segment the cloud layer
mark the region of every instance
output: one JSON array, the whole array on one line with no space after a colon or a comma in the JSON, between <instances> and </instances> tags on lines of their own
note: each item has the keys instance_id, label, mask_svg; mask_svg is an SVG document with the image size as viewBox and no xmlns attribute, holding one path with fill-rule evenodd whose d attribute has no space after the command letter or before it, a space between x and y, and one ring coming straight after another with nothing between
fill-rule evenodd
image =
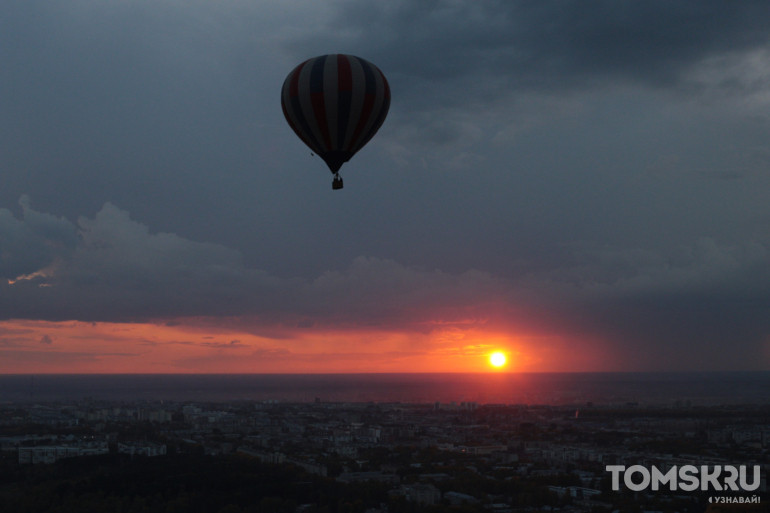
<instances>
[{"instance_id":1,"label":"cloud layer","mask_svg":"<svg viewBox=\"0 0 770 513\"><path fill-rule=\"evenodd\" d=\"M183 318L225 318L255 333L276 334L281 330L375 330L424 334L450 329L500 331L529 336L543 335L575 340L577 350L583 339L601 340L606 348L635 355L638 366L653 365L663 354L669 359L666 368L697 368L721 363L733 368L765 361L770 329L766 313L770 307L770 262L766 245L756 241L744 247L721 246L707 237L667 255L643 250L591 249L575 253L573 263L562 268L530 272L513 281L475 270L458 273L408 267L394 261L368 257L355 258L343 271L328 271L312 279L282 278L245 266L238 251L214 244L193 242L173 234L152 232L114 205L106 204L92 219L82 218L75 224L34 210L23 198L23 219L15 219L8 210L0 210L3 241L17 240L16 245L4 246L0 297L3 319L33 319L114 322L171 322ZM40 344L53 345L52 337L38 337ZM13 346L14 336L3 336L5 347ZM19 267L19 262L35 262L37 266ZM730 345L729 356L724 353L726 340Z\"/></svg>"},{"instance_id":2,"label":"cloud layer","mask_svg":"<svg viewBox=\"0 0 770 513\"><path fill-rule=\"evenodd\" d=\"M422 343L437 330L529 337L558 351L599 348L629 368L768 368L768 333L770 189L770 71L770 6L765 1L528 2L510 1L276 2L149 0L129 2L13 0L5 3L0 32L0 318L59 321L236 324L273 337L293 337L286 330L383 330L414 334ZM394 102L378 135L342 169L347 188L332 193L326 167L299 142L282 117L278 95L286 73L305 58L332 52L355 53L377 64L389 78ZM43 353L63 347L56 335L34 331L23 340ZM21 339L8 333L2 342L9 351Z\"/></svg>"}]
</instances>

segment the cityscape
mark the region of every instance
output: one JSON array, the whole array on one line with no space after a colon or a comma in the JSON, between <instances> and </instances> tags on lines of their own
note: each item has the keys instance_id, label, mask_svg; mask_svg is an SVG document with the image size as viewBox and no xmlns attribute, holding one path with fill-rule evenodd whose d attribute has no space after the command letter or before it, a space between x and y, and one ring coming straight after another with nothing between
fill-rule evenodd
<instances>
[{"instance_id":1,"label":"cityscape","mask_svg":"<svg viewBox=\"0 0 770 513\"><path fill-rule=\"evenodd\" d=\"M320 397L306 403L275 400L218 402L83 399L69 402L9 403L0 406L0 437L3 479L0 488L0 511L101 511L358 512L468 511L502 513L538 511L585 512L642 511L646 512L761 511L767 504L767 475L770 445L770 405L695 405L682 399L665 404L616 403L559 405L483 404L471 402L394 403L382 402L329 402ZM690 465L715 469L742 466L741 489L703 480L696 490L670 482L643 490L644 468L665 471ZM609 468L636 468L639 472L615 490ZM206 476L206 482L189 483L179 469L186 468L191 479ZM140 476L161 475L145 483Z\"/></svg>"}]
</instances>

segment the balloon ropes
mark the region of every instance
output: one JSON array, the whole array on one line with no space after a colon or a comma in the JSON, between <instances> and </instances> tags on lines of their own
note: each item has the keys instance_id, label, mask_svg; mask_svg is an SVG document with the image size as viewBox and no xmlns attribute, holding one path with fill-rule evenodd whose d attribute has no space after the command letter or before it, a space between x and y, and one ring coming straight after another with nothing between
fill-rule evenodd
<instances>
[{"instance_id":1,"label":"balloon ropes","mask_svg":"<svg viewBox=\"0 0 770 513\"><path fill-rule=\"evenodd\" d=\"M284 115L289 125L302 141L325 161L334 176L332 189L340 189L344 186L338 170L373 137L384 121L390 107L390 89L384 74L373 64L359 57L341 54L331 54L312 58L300 64L289 73L282 87L281 102Z\"/></svg>"}]
</instances>

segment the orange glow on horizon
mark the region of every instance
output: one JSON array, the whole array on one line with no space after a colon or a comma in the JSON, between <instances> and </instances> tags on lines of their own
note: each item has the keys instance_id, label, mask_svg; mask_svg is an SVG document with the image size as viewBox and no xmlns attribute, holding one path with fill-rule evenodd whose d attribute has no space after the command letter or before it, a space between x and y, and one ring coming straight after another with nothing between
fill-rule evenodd
<instances>
[{"instance_id":1,"label":"orange glow on horizon","mask_svg":"<svg viewBox=\"0 0 770 513\"><path fill-rule=\"evenodd\" d=\"M584 370L607 370L595 366L597 351L582 350L579 360L570 349L575 343L556 337L528 335L513 336L509 333L485 331L478 327L446 326L433 330L413 329L392 330L365 327L329 328L307 328L267 325L252 319L189 318L157 323L127 323L14 320L0 322L0 373L13 374L76 373L422 373L489 372L493 352L500 352L506 360L494 370L513 372L550 372Z\"/></svg>"}]
</instances>

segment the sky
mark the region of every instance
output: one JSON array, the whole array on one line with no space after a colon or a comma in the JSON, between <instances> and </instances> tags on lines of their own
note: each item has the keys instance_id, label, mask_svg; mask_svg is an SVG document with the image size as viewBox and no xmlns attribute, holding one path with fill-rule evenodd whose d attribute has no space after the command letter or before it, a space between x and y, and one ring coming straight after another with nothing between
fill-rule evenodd
<instances>
[{"instance_id":1,"label":"sky","mask_svg":"<svg viewBox=\"0 0 770 513\"><path fill-rule=\"evenodd\" d=\"M449 372L491 371L487 358L495 349L508 354L507 372L672 371L770 370L770 3L763 1L394 1L5 0L0 14L0 373ZM333 192L328 168L291 131L280 110L280 89L287 74L301 61L325 53L349 53L374 62L388 78L392 96L389 114L375 138L341 169L346 188Z\"/></svg>"}]
</instances>

